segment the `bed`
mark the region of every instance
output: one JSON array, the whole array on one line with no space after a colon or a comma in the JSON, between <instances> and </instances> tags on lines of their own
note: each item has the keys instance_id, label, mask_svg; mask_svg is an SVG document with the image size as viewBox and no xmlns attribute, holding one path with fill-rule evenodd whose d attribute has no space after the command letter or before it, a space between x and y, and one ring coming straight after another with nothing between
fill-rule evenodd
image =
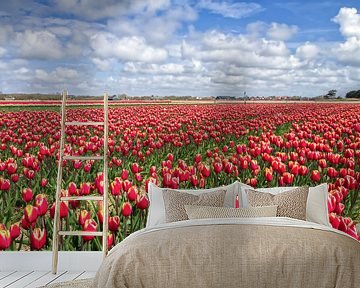
<instances>
[{"instance_id":1,"label":"bed","mask_svg":"<svg viewBox=\"0 0 360 288\"><path fill-rule=\"evenodd\" d=\"M157 210L149 210L153 223L148 223L148 227L134 233L112 249L100 267L93 282L93 287L262 287L360 287L360 245L358 241L344 233L323 224L285 217L218 218L192 219L167 223L163 221L164 215L159 207L152 207ZM225 205L234 199L234 191L241 192L238 186L226 190ZM240 202L246 202L242 194Z\"/></svg>"}]
</instances>

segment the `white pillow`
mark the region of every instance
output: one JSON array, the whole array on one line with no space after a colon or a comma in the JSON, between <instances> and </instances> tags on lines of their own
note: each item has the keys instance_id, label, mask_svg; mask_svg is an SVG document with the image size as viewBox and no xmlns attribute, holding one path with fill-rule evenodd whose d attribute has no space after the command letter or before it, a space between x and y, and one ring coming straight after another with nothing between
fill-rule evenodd
<instances>
[{"instance_id":1,"label":"white pillow","mask_svg":"<svg viewBox=\"0 0 360 288\"><path fill-rule=\"evenodd\" d=\"M327 203L328 199L328 190L327 185L328 184L324 183L314 187L309 187L309 191L306 208L306 220L312 222L320 224L327 226L332 227L329 221L328 212L328 207ZM270 193L275 195L284 192L285 192L293 189L297 187L276 187L272 188L259 188L254 191L265 192ZM248 201L245 190L249 189L255 190L252 187L243 183L239 183L241 194L241 201L240 206L245 208L249 206Z\"/></svg>"},{"instance_id":2,"label":"white pillow","mask_svg":"<svg viewBox=\"0 0 360 288\"><path fill-rule=\"evenodd\" d=\"M167 189L169 188L161 188L157 186L151 182L149 182L149 186L148 195L150 203L148 213L146 227L152 227L159 224L166 223L165 212L165 207L163 197L163 190ZM221 190L226 190L225 200L224 201L224 207L235 207L235 195L239 194L240 189L239 184L241 184L237 181L229 185L208 189L191 189L187 190L179 189L174 189L186 193L197 195L214 191Z\"/></svg>"}]
</instances>

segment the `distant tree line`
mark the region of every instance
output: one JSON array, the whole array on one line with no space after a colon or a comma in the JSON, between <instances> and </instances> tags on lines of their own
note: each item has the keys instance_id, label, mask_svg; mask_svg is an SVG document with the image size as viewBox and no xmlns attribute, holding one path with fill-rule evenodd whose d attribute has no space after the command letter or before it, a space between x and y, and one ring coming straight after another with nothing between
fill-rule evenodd
<instances>
[{"instance_id":1,"label":"distant tree line","mask_svg":"<svg viewBox=\"0 0 360 288\"><path fill-rule=\"evenodd\" d=\"M353 90L355 91L351 91L346 94L346 98L360 98L360 90Z\"/></svg>"}]
</instances>

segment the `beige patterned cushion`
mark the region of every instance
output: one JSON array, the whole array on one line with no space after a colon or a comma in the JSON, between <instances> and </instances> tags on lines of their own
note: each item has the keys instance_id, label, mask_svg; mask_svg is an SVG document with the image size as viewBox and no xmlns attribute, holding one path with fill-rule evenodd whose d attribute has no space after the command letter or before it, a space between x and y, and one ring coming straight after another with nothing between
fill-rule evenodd
<instances>
[{"instance_id":1,"label":"beige patterned cushion","mask_svg":"<svg viewBox=\"0 0 360 288\"><path fill-rule=\"evenodd\" d=\"M220 190L213 192L205 193L198 195L194 195L187 193L181 192L177 190L166 189L163 193L163 197L165 206L165 214L166 222L172 222L185 220L189 220L184 205L213 206L221 207L224 205L224 201L226 192L225 190Z\"/></svg>"},{"instance_id":2,"label":"beige patterned cushion","mask_svg":"<svg viewBox=\"0 0 360 288\"><path fill-rule=\"evenodd\" d=\"M185 209L189 219L193 219L216 218L233 218L238 217L238 218L261 217L275 217L277 213L277 205L269 206L256 207L242 208L218 207L203 206L185 205Z\"/></svg>"},{"instance_id":3,"label":"beige patterned cushion","mask_svg":"<svg viewBox=\"0 0 360 288\"><path fill-rule=\"evenodd\" d=\"M285 192L274 195L270 193L259 192L252 190L247 189L246 191L248 199L250 206L261 206L278 205L277 216L284 217L288 217L302 220L306 220L306 207L309 187L304 186Z\"/></svg>"}]
</instances>

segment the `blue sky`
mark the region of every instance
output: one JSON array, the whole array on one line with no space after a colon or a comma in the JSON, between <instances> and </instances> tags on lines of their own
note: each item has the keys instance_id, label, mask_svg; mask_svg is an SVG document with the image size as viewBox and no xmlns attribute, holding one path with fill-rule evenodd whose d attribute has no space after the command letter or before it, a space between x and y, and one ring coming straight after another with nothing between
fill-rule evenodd
<instances>
[{"instance_id":1,"label":"blue sky","mask_svg":"<svg viewBox=\"0 0 360 288\"><path fill-rule=\"evenodd\" d=\"M360 88L360 1L292 1L176 0L102 0L15 0L0 2L0 90L5 93L28 92L52 93L66 89L73 95L99 95L108 90L109 94L148 95L191 95L195 96L242 95L245 90L248 95L288 95L315 96L324 94L331 89L337 89L340 96L348 91Z\"/></svg>"}]
</instances>

